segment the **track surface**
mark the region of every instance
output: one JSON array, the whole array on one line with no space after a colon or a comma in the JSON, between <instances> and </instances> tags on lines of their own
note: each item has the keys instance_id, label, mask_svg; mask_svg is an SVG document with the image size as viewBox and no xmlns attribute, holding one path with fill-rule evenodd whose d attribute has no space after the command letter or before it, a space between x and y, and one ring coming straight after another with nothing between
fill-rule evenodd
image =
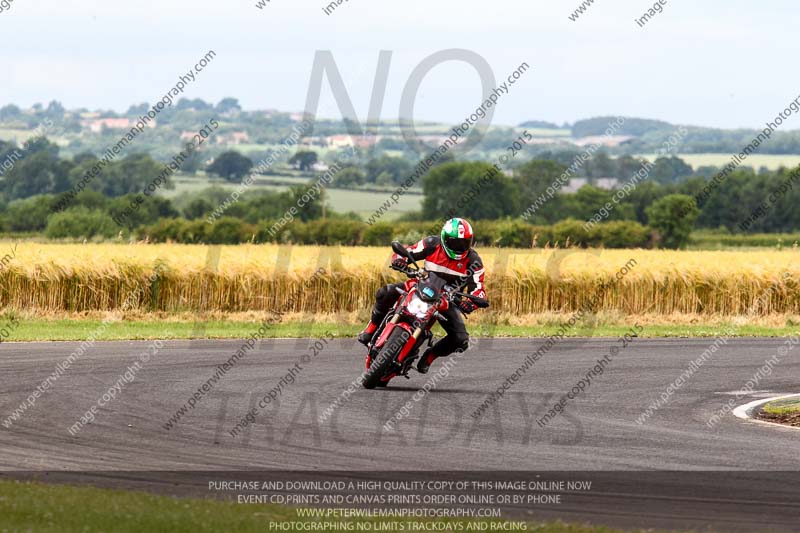
<instances>
[{"instance_id":1,"label":"track surface","mask_svg":"<svg viewBox=\"0 0 800 533\"><path fill-rule=\"evenodd\" d=\"M99 343L78 360L9 430L0 425L0 470L48 471L307 470L373 471L378 470L610 471L625 470L800 470L800 431L748 423L728 413L713 430L705 424L785 342L777 339L740 339L723 346L642 426L635 419L712 343L710 339L633 340L563 413L542 429L535 421L619 341L606 339L576 339L560 341L492 408L476 421L470 415L541 342L533 339L482 339L427 396L416 404L394 432L382 427L431 375L394 380L392 388L372 391L358 390L324 423L317 419L358 375L362 365L362 351L353 340L334 340L307 363L279 399L258 416L255 423L234 439L227 432L307 353L314 340L264 340L221 379L169 432L163 425L243 342L239 341L168 341L90 424L73 437L67 431L148 347L148 342ZM77 343L0 344L0 423L77 347ZM800 391L800 353L789 352L753 393L737 398L736 406L766 395L788 394ZM550 516L622 524L649 524L647 516L626 517L606 501L592 509L564 509ZM731 515L714 519L725 529L751 517ZM794 529L777 518L783 511L795 513L797 508L771 511L777 529ZM688 525L659 516L654 506L650 519L671 525ZM695 487L695 497L714 497L713 488ZM764 493L758 485L770 475L750 481L754 493Z\"/></svg>"}]
</instances>

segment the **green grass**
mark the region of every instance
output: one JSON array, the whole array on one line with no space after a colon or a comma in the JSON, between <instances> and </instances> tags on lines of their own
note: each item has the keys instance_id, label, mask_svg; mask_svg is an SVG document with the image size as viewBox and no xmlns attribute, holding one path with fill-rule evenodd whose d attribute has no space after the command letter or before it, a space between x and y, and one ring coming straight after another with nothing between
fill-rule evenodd
<instances>
[{"instance_id":1,"label":"green grass","mask_svg":"<svg viewBox=\"0 0 800 533\"><path fill-rule=\"evenodd\" d=\"M312 519L298 518L292 508L273 505L238 504L234 502L169 497L137 492L12 481L0 481L0 531L53 532L77 532L94 531L117 532L202 532L220 531L239 532L270 532L269 522L312 522ZM543 533L616 533L615 529L550 522L545 524L529 524L527 531ZM452 524L452 531L466 530L467 520L438 519L434 522ZM342 520L351 524L369 522L376 524L377 520ZM392 522L409 524L408 520L392 519ZM331 531L316 528L314 531Z\"/></svg>"},{"instance_id":2,"label":"green grass","mask_svg":"<svg viewBox=\"0 0 800 533\"><path fill-rule=\"evenodd\" d=\"M766 167L771 170L775 170L782 166L789 168L793 168L800 165L800 155L753 154L752 153L743 164L745 166L751 166L757 170L762 166ZM701 166L713 166L722 167L731 161L732 154L720 153L706 153L702 154L675 154L696 169ZM633 157L641 157L654 160L655 156L652 154L638 154Z\"/></svg>"},{"instance_id":3,"label":"green grass","mask_svg":"<svg viewBox=\"0 0 800 533\"><path fill-rule=\"evenodd\" d=\"M172 339L208 338L213 339L246 338L259 328L256 322L216 320L201 324L187 321L151 320L129 320L114 322L103 329L101 320L58 319L50 320L21 318L19 325L6 341L71 341L84 340L91 337L101 341L122 340ZM767 327L759 326L733 326L729 324L715 325L645 325L641 337L715 337L732 327L735 336L772 337L784 337L797 334L800 329L796 326ZM346 324L322 321L318 322L295 322L272 325L265 336L273 338L321 337L330 334L336 337L355 337L364 324ZM473 337L545 337L555 334L561 325L555 321L551 324L531 326L476 324L467 324ZM627 323L599 325L595 328L579 327L569 331L568 336L617 337L622 336L630 330L631 325ZM443 334L437 325L435 333Z\"/></svg>"},{"instance_id":4,"label":"green grass","mask_svg":"<svg viewBox=\"0 0 800 533\"><path fill-rule=\"evenodd\" d=\"M0 128L0 139L6 141L15 141L19 143L23 143L24 142L33 135L34 129L24 129L4 128Z\"/></svg>"},{"instance_id":5,"label":"green grass","mask_svg":"<svg viewBox=\"0 0 800 533\"><path fill-rule=\"evenodd\" d=\"M728 249L735 249L740 250L748 248L782 248L791 247L800 242L800 233L747 234L732 234L709 230L699 230L692 233L689 249L711 250Z\"/></svg>"},{"instance_id":6,"label":"green grass","mask_svg":"<svg viewBox=\"0 0 800 533\"><path fill-rule=\"evenodd\" d=\"M781 416L786 415L794 415L800 413L800 398L792 398L790 399L780 400L768 403L763 407L762 411L768 414Z\"/></svg>"},{"instance_id":7,"label":"green grass","mask_svg":"<svg viewBox=\"0 0 800 533\"><path fill-rule=\"evenodd\" d=\"M330 208L337 212L344 213L352 211L365 218L369 216L390 197L391 192L378 192L331 188L327 188L326 192ZM192 177L180 176L173 180L176 188L162 191L163 196L170 199L187 194L196 193L212 186L217 186L232 191L238 188L238 184L229 183L219 180L213 180L203 176ZM407 212L420 210L423 198L422 194L407 194L400 197L398 205L392 205L390 211L385 215L385 219L391 219ZM248 190L255 191L282 191L288 188L284 185L277 185L261 183L254 183ZM309 180L287 177L276 177L275 179L285 182L296 182L300 184L307 184Z\"/></svg>"},{"instance_id":8,"label":"green grass","mask_svg":"<svg viewBox=\"0 0 800 533\"><path fill-rule=\"evenodd\" d=\"M366 218L372 215L379 206L389 199L391 193L381 192L371 192L337 189L326 189L331 208L338 212L348 212L353 211ZM392 219L405 212L421 210L423 195L405 195L401 196L397 205L392 205L390 211L384 215L385 219Z\"/></svg>"}]
</instances>

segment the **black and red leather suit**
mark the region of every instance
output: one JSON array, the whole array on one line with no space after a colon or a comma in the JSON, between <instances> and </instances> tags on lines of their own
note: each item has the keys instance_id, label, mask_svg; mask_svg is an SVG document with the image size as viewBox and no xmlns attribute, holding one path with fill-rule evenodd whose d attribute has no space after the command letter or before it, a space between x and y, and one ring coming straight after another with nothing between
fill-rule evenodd
<instances>
[{"instance_id":1,"label":"black and red leather suit","mask_svg":"<svg viewBox=\"0 0 800 533\"><path fill-rule=\"evenodd\" d=\"M434 272L448 283L467 283L462 291L485 299L484 278L485 270L481 259L477 252L472 248L462 260L451 259L444 250L439 236L432 236L421 239L414 247L408 248L414 260L430 272ZM470 312L476 308L467 300L463 300L458 306L452 305L445 311L441 313L444 319L438 321L447 334L434 345L429 353L433 358L447 356L454 352L464 352L469 346L469 337L461 311ZM404 283L383 286L376 292L376 302L372 312L370 329L379 325L395 304L400 295L397 289L403 288ZM395 253L392 258L393 263L404 260Z\"/></svg>"}]
</instances>

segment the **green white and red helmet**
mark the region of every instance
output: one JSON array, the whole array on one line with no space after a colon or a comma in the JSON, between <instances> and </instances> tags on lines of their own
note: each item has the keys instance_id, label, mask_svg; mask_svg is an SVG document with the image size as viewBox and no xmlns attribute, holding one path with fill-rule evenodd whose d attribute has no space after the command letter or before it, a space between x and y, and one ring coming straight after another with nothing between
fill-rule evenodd
<instances>
[{"instance_id":1,"label":"green white and red helmet","mask_svg":"<svg viewBox=\"0 0 800 533\"><path fill-rule=\"evenodd\" d=\"M474 243L474 236L473 229L469 222L462 218L453 218L444 223L440 236L442 246L449 258L456 260L460 260L465 258L471 249Z\"/></svg>"}]
</instances>

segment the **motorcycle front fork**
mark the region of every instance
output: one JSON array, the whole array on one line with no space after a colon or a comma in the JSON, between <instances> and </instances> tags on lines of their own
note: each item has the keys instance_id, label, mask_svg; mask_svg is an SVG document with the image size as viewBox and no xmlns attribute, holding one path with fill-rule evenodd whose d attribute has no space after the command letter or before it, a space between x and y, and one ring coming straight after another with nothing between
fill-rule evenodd
<instances>
[{"instance_id":1,"label":"motorcycle front fork","mask_svg":"<svg viewBox=\"0 0 800 533\"><path fill-rule=\"evenodd\" d=\"M420 356L420 351L424 346L427 340L428 347L432 346L433 335L430 331L426 331L421 328L417 328L412 336L415 340L415 346L404 362L401 374L408 379L410 379L408 374L414 362ZM419 336L425 333L425 338L417 344Z\"/></svg>"},{"instance_id":2,"label":"motorcycle front fork","mask_svg":"<svg viewBox=\"0 0 800 533\"><path fill-rule=\"evenodd\" d=\"M409 355L404 361L403 367L400 374L409 379L408 373L413 363L419 357L419 352L426 340L429 348L433 343L433 335L430 331L418 326L411 335L416 345L420 336L424 333L426 338L419 345L414 347ZM382 332L388 324L396 325L399 321L401 314L396 311L391 317L387 316L384 320L382 326L377 329L373 338L376 339ZM377 353L373 354L374 344L370 343L367 356L366 367L368 368L373 358Z\"/></svg>"}]
</instances>

